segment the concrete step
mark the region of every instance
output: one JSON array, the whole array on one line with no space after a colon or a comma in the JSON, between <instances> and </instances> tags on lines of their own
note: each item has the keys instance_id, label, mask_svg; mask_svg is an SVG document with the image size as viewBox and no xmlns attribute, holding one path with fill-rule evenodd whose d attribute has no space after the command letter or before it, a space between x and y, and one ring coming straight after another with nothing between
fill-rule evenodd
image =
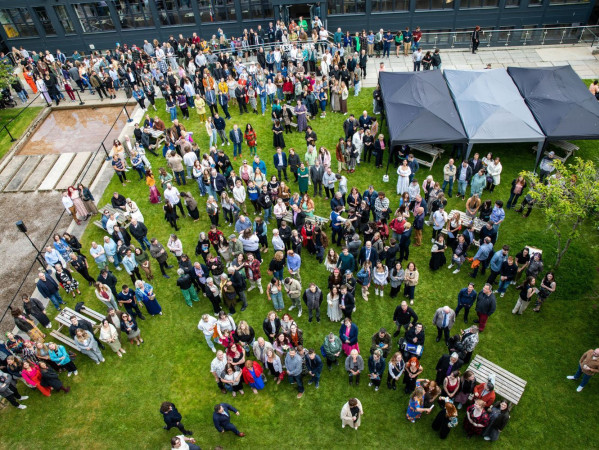
<instances>
[{"instance_id":1,"label":"concrete step","mask_svg":"<svg viewBox=\"0 0 599 450\"><path fill-rule=\"evenodd\" d=\"M83 177L82 183L88 188L92 185L102 166L105 161L106 156L103 150L96 152L96 153L92 160L88 163L87 170Z\"/></svg>"},{"instance_id":2,"label":"concrete step","mask_svg":"<svg viewBox=\"0 0 599 450\"><path fill-rule=\"evenodd\" d=\"M43 156L41 161L34 170L29 177L21 187L20 190L23 192L28 192L35 191L45 178L48 173L52 168L58 159L59 155L55 154L49 154Z\"/></svg>"},{"instance_id":3,"label":"concrete step","mask_svg":"<svg viewBox=\"0 0 599 450\"><path fill-rule=\"evenodd\" d=\"M27 156L17 155L14 155L9 162L4 168L0 174L0 191L4 189L8 185L12 179L17 173L22 165L26 162Z\"/></svg>"},{"instance_id":4,"label":"concrete step","mask_svg":"<svg viewBox=\"0 0 599 450\"><path fill-rule=\"evenodd\" d=\"M19 191L26 182L37 167L40 162L44 157L41 155L35 155L33 156L28 156L23 164L7 186L5 187L4 192L15 192Z\"/></svg>"},{"instance_id":5,"label":"concrete step","mask_svg":"<svg viewBox=\"0 0 599 450\"><path fill-rule=\"evenodd\" d=\"M46 191L53 190L56 185L61 178L64 173L69 166L75 155L74 153L64 153L59 156L55 163L46 176L37 190L42 191Z\"/></svg>"},{"instance_id":6,"label":"concrete step","mask_svg":"<svg viewBox=\"0 0 599 450\"><path fill-rule=\"evenodd\" d=\"M79 177L87 163L92 156L92 152L80 152L76 153L71 163L58 183L55 188L57 190L66 190L70 186L74 185L78 181Z\"/></svg>"}]
</instances>

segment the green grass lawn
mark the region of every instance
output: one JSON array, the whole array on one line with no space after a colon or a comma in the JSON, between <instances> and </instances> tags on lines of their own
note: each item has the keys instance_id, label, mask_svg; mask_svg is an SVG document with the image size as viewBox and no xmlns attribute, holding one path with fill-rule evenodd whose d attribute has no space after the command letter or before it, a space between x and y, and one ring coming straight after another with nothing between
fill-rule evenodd
<instances>
[{"instance_id":1,"label":"green grass lawn","mask_svg":"<svg viewBox=\"0 0 599 450\"><path fill-rule=\"evenodd\" d=\"M7 128L14 139L19 139L35 118L43 108L41 107L29 107L19 115L17 119L10 123ZM0 110L0 158L2 158L10 149L13 143L8 133L3 127L22 111L22 108L13 108L11 109Z\"/></svg>"},{"instance_id":2,"label":"green grass lawn","mask_svg":"<svg viewBox=\"0 0 599 450\"><path fill-rule=\"evenodd\" d=\"M296 399L296 389L285 381L277 387L271 380L257 396L247 389L245 396L235 398L220 393L208 369L213 356L196 327L201 315L212 311L210 303L202 297L198 306L187 307L176 285L176 270L170 270L171 280L161 278L156 263L152 264L157 275L154 285L165 315L139 322L146 343L140 349L125 343L127 353L121 360L107 349L105 365L97 366L84 356L78 356L79 377L67 379L72 388L70 395L56 394L48 399L21 386L21 391L30 395L25 412L9 408L1 412L0 431L2 448L129 448L136 444L143 448L166 448L176 430L164 431L159 406L165 400L175 402L201 448L231 447L266 448L397 448L399 441L404 448L453 448L487 444L481 439L468 441L461 425L444 442L429 428L437 409L414 425L404 419L409 395L383 387L376 394L364 379L359 387L349 387L343 367L324 370L319 391L308 385L303 399ZM529 308L521 317L510 314L518 295L512 286L498 302L497 312L491 317L476 352L528 381L527 388L499 442L502 448L556 448L566 435L571 448L589 447L588 433L597 426L593 407L599 400L599 379L594 379L582 393L575 393L576 383L565 379L575 371L579 356L598 342L595 290L597 286L597 231L587 225L580 240L574 243L556 276L557 290L538 315ZM423 359L424 377L435 378L434 364L446 348L434 341L433 311L446 304L455 307L458 290L470 281L467 269L455 276L445 267L434 273L428 269L429 249L426 238L422 247L412 248L410 257L421 270L414 308L428 330ZM546 268L553 262L554 239L540 213L536 210L527 220L510 210L500 230L498 245L509 244L513 255L528 244L545 250ZM150 205L147 186L131 171L128 176L135 181L123 189L115 176L99 204L104 205L115 190L136 200L151 234L165 244L171 229L164 220L161 205ZM475 146L479 153L491 152L501 157L504 166L500 184L492 195L485 191L484 198L508 200L510 182L519 171L533 168L534 157L529 144ZM358 297L354 319L359 328L359 343L366 356L372 334L382 326L393 331L392 314L399 301L372 296L368 304ZM273 174L271 120L251 114L240 117L233 107L233 118L228 125L238 123L243 129L249 120L257 131L259 153ZM375 169L372 164L363 164L349 179L349 186L359 186L361 193L371 182L391 196L393 207L397 206L395 167L386 186L382 181L384 170ZM230 433L219 435L213 427L211 418L214 403L230 402L242 412L233 422L248 435L242 441ZM248 296L249 309L235 314L235 321L246 320L262 336L261 323L271 307L265 296L253 290ZM304 331L305 347L319 348L327 332L339 333L339 324L328 322L325 304L323 322L309 324L305 315L296 321ZM332 150L342 133L342 116L329 113L326 118L312 121L319 143ZM353 395L360 399L366 412L360 430L341 429L339 415L342 405ZM181 221L180 237L187 253L193 256L198 234L210 228L200 199L201 222L194 223L188 217ZM302 272L304 287L312 280L325 289L328 273L305 251ZM209 139L193 110L191 119L183 122L206 152ZM358 115L365 109L371 111L371 89L364 89L359 98L349 98L349 109ZM284 135L288 149L295 146L302 158L306 149L303 134ZM579 142L581 157L595 159L599 147L596 142ZM100 242L104 234L96 227L90 225L82 240L87 250L93 240ZM104 310L91 289L84 286L82 299L97 310ZM432 170L435 179L442 179L442 169L449 156L444 156ZM328 215L328 201L317 199L317 214ZM462 200L449 199L448 209L463 208ZM199 199L198 186L192 181L186 187ZM168 123L163 103L158 102L158 114ZM131 284L128 276L123 272L116 272L120 282ZM163 165L161 158L149 156L155 169ZM416 176L420 180L430 172L422 167ZM481 289L485 279L479 275L475 289ZM463 324L461 317L452 331L457 332ZM227 236L232 228L220 227ZM232 147L223 147L232 157ZM460 412L459 421L464 421L464 410ZM430 227L423 234L430 239ZM264 266L273 255L269 251ZM264 268L264 286L268 279Z\"/></svg>"}]
</instances>

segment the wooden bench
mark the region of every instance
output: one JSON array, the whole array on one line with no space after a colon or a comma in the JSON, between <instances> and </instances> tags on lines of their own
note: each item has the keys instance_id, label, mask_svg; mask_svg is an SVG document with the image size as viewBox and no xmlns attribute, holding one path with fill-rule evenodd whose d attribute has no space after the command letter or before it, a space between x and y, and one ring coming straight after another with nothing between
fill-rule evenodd
<instances>
[{"instance_id":1,"label":"wooden bench","mask_svg":"<svg viewBox=\"0 0 599 450\"><path fill-rule=\"evenodd\" d=\"M447 217L449 217L455 213L460 213L460 220L463 228L467 228L472 222L473 226L473 230L479 233L482 228L487 224L478 217L471 218L467 216L465 212L457 210L451 210ZM446 234L448 233L446 227L441 230L442 233ZM480 246L479 241L473 241L475 246Z\"/></svg>"},{"instance_id":2,"label":"wooden bench","mask_svg":"<svg viewBox=\"0 0 599 450\"><path fill-rule=\"evenodd\" d=\"M530 246L526 245L528 246L524 246L529 250L529 254L531 257L536 253L538 253L542 255L543 251L540 249Z\"/></svg>"},{"instance_id":3,"label":"wooden bench","mask_svg":"<svg viewBox=\"0 0 599 450\"><path fill-rule=\"evenodd\" d=\"M557 141L550 141L549 144L565 152L565 156L558 156L556 153L554 158L559 160L564 164L568 158L575 152L579 150L579 147L567 141L561 140ZM532 148L535 153L538 149L538 145L536 145ZM546 150L543 155L548 155L550 150Z\"/></svg>"},{"instance_id":4,"label":"wooden bench","mask_svg":"<svg viewBox=\"0 0 599 450\"><path fill-rule=\"evenodd\" d=\"M79 351L79 349L76 345L73 339L66 335L56 330L52 330L50 334L52 337L61 343L66 345L78 351Z\"/></svg>"},{"instance_id":5,"label":"wooden bench","mask_svg":"<svg viewBox=\"0 0 599 450\"><path fill-rule=\"evenodd\" d=\"M113 208L111 204L108 204L101 208L98 208L102 216L106 210L111 214L114 214L120 227L126 228L129 226L130 222L129 218L126 212L120 209ZM102 220L97 220L93 222L93 224L105 231L106 231L102 225Z\"/></svg>"},{"instance_id":6,"label":"wooden bench","mask_svg":"<svg viewBox=\"0 0 599 450\"><path fill-rule=\"evenodd\" d=\"M105 314L102 314L88 307L84 306L81 309L81 313L86 315L96 320L100 323L103 321L106 316ZM92 320L91 320L86 317L85 320L92 322Z\"/></svg>"},{"instance_id":7,"label":"wooden bench","mask_svg":"<svg viewBox=\"0 0 599 450\"><path fill-rule=\"evenodd\" d=\"M431 170L436 160L441 156L444 151L444 149L437 147L435 147L429 144L412 144L408 146L412 150L418 151L432 156L432 161L428 161L417 158L415 158L419 164L427 167Z\"/></svg>"},{"instance_id":8,"label":"wooden bench","mask_svg":"<svg viewBox=\"0 0 599 450\"><path fill-rule=\"evenodd\" d=\"M312 224L320 226L323 230L330 221L329 218L319 216L315 216L311 217L306 215L305 221ZM283 218L283 220L293 225L293 212L288 211Z\"/></svg>"},{"instance_id":9,"label":"wooden bench","mask_svg":"<svg viewBox=\"0 0 599 450\"><path fill-rule=\"evenodd\" d=\"M59 323L58 331L59 333L63 326L69 328L71 325L70 318L74 315L80 320L84 320L90 323L94 329L99 324L94 320L86 317L72 309L67 307L66 307L55 316L55 320Z\"/></svg>"},{"instance_id":10,"label":"wooden bench","mask_svg":"<svg viewBox=\"0 0 599 450\"><path fill-rule=\"evenodd\" d=\"M513 374L482 357L477 354L470 364L468 369L474 373L477 382L485 382L491 373L495 375L495 384L494 391L500 396L514 404L518 404L526 386L527 382Z\"/></svg>"}]
</instances>

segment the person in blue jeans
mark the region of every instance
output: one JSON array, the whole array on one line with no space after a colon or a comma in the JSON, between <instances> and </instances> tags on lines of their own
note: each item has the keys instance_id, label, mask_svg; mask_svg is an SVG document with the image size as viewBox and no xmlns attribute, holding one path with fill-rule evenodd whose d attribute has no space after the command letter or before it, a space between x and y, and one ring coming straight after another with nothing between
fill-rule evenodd
<instances>
[{"instance_id":1,"label":"person in blue jeans","mask_svg":"<svg viewBox=\"0 0 599 450\"><path fill-rule=\"evenodd\" d=\"M242 145L244 137L243 132L239 129L237 124L233 124L233 129L229 131L229 136L230 140L233 144L234 149L234 159L242 155Z\"/></svg>"},{"instance_id":2,"label":"person in blue jeans","mask_svg":"<svg viewBox=\"0 0 599 450\"><path fill-rule=\"evenodd\" d=\"M323 366L322 360L316 353L313 349L309 349L308 353L305 357L306 366L309 374L311 378L308 382L309 386L313 383L315 384L315 388L318 389L319 387L319 382Z\"/></svg>"},{"instance_id":3,"label":"person in blue jeans","mask_svg":"<svg viewBox=\"0 0 599 450\"><path fill-rule=\"evenodd\" d=\"M37 288L42 296L49 299L53 304L58 311L62 310L61 309L60 304L66 304L60 295L59 290L59 286L57 282L52 278L52 274L49 270L45 272L39 272L38 276L39 278L36 284Z\"/></svg>"},{"instance_id":4,"label":"person in blue jeans","mask_svg":"<svg viewBox=\"0 0 599 450\"><path fill-rule=\"evenodd\" d=\"M577 372L572 376L567 376L567 379L574 380L578 380L582 376L582 380L577 388L577 392L581 392L593 375L599 372L599 348L591 349L584 353L580 359Z\"/></svg>"},{"instance_id":5,"label":"person in blue jeans","mask_svg":"<svg viewBox=\"0 0 599 450\"><path fill-rule=\"evenodd\" d=\"M290 384L297 383L298 391L297 398L301 398L304 392L304 388L302 378L302 357L297 354L296 349L292 347L287 354L285 358L285 366L287 370L288 375Z\"/></svg>"}]
</instances>

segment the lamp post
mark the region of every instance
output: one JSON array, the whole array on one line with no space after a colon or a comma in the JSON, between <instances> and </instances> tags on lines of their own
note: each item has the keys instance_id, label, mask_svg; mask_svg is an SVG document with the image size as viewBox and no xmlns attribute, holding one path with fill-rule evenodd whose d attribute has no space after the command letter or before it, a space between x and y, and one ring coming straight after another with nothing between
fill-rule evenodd
<instances>
[{"instance_id":1,"label":"lamp post","mask_svg":"<svg viewBox=\"0 0 599 450\"><path fill-rule=\"evenodd\" d=\"M27 228L21 219L20 221L16 222L16 225L17 229L25 235L33 247L36 251L36 260L40 263L42 268L45 268L46 264L44 260L41 257L41 252L29 237L27 233Z\"/></svg>"}]
</instances>

